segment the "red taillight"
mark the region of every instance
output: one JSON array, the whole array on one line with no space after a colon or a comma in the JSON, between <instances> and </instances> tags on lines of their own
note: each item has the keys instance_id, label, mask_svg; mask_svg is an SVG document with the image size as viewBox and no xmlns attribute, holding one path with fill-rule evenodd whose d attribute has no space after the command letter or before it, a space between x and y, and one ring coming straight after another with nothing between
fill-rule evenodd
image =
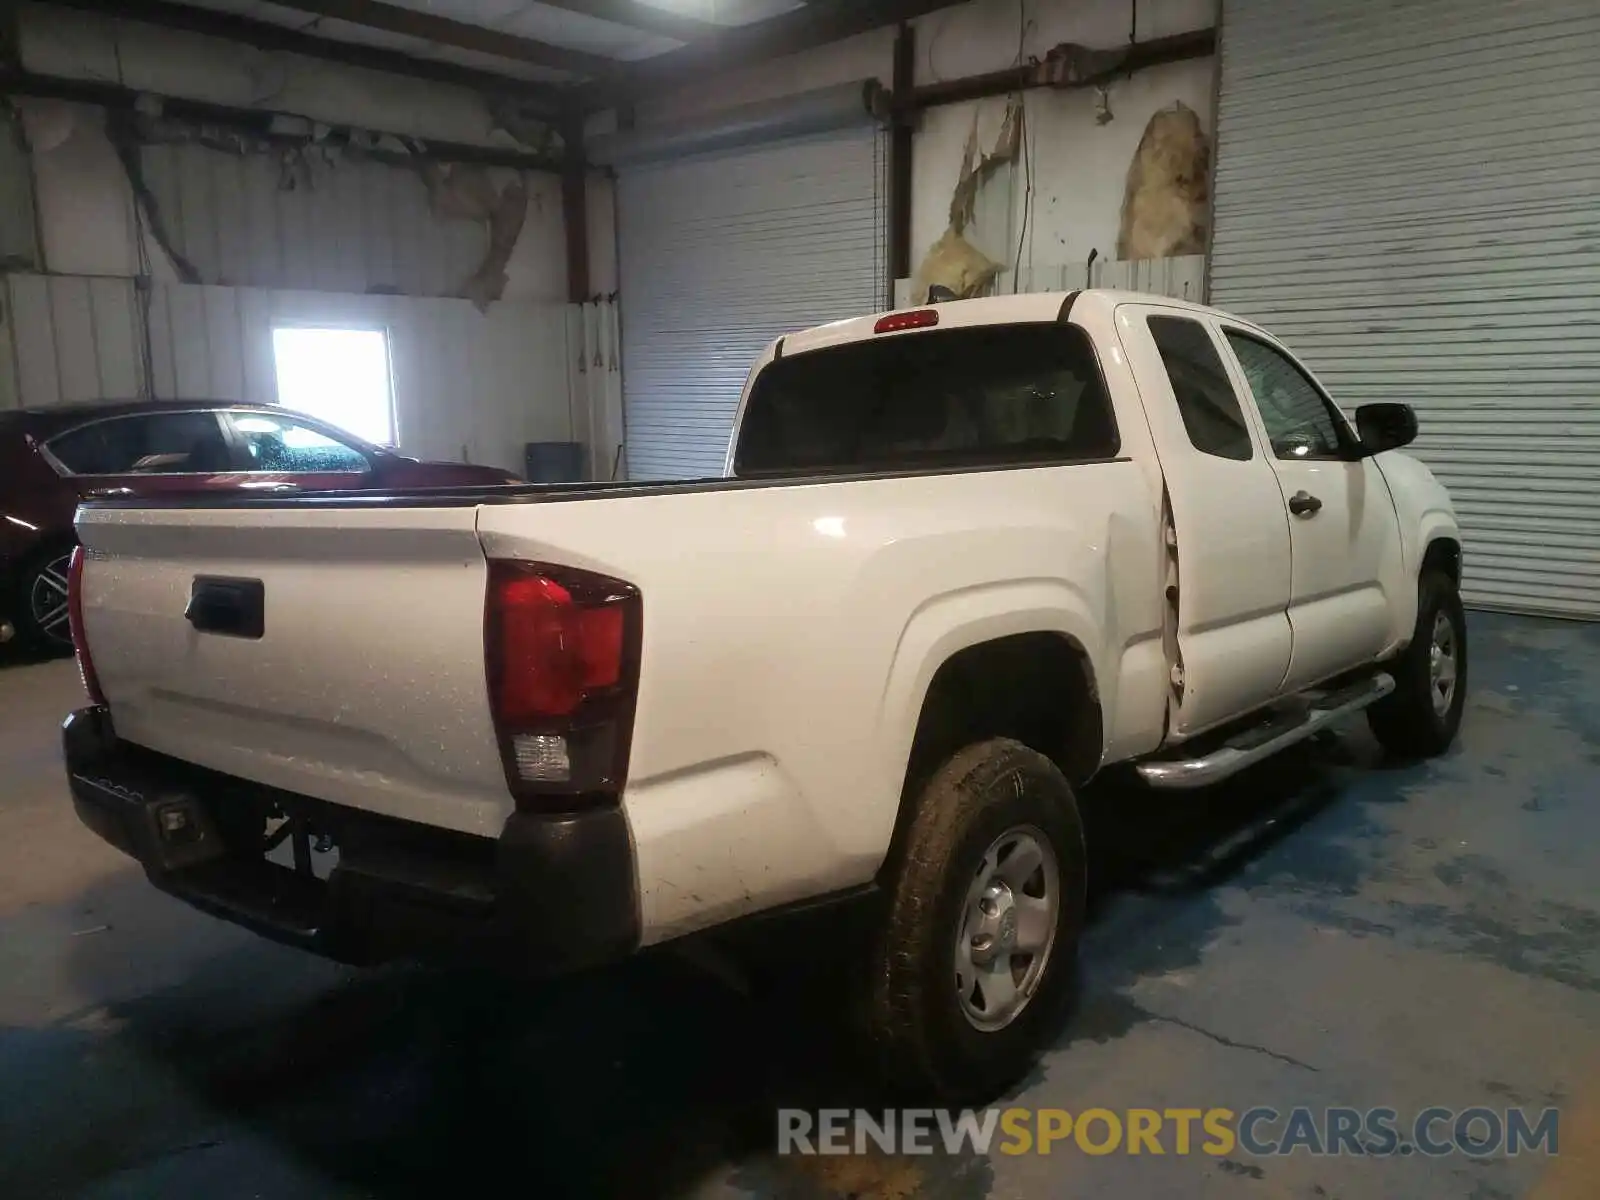
<instances>
[{"instance_id":1,"label":"red taillight","mask_svg":"<svg viewBox=\"0 0 1600 1200\"><path fill-rule=\"evenodd\" d=\"M510 561L490 561L485 618L486 670L491 706L504 757L508 783L518 799L616 793L624 780L639 656L641 602L637 590L619 581L577 570Z\"/></svg>"},{"instance_id":2,"label":"red taillight","mask_svg":"<svg viewBox=\"0 0 1600 1200\"><path fill-rule=\"evenodd\" d=\"M591 608L578 605L567 586L543 575L522 572L507 564L510 569L496 571L494 596L500 641L498 710L503 719L515 722L567 716L577 709L588 693L615 685L621 677L623 652L623 612L618 602Z\"/></svg>"},{"instance_id":3,"label":"red taillight","mask_svg":"<svg viewBox=\"0 0 1600 1200\"><path fill-rule=\"evenodd\" d=\"M79 546L74 549L70 560L68 580L68 605L69 627L82 682L90 701L97 705L104 705L106 701L95 672L86 637L83 610L82 585L84 550Z\"/></svg>"},{"instance_id":4,"label":"red taillight","mask_svg":"<svg viewBox=\"0 0 1600 1200\"><path fill-rule=\"evenodd\" d=\"M881 334L934 327L939 324L939 312L935 309L924 309L915 311L891 314L880 319L874 327L875 334Z\"/></svg>"}]
</instances>

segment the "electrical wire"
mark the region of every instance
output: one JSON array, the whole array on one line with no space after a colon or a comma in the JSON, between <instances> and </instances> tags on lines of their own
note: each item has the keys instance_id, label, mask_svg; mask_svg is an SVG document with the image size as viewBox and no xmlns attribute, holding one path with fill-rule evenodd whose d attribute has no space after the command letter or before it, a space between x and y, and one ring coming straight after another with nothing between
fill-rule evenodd
<instances>
[{"instance_id":1,"label":"electrical wire","mask_svg":"<svg viewBox=\"0 0 1600 1200\"><path fill-rule=\"evenodd\" d=\"M1024 246L1027 242L1030 229L1033 222L1033 207L1034 188L1031 155L1029 148L1030 133L1025 99L1019 102L1019 127L1020 149L1024 169L1025 185L1021 228L1019 232L1013 274L1013 295L1021 291L1021 279L1020 275Z\"/></svg>"},{"instance_id":2,"label":"electrical wire","mask_svg":"<svg viewBox=\"0 0 1600 1200\"><path fill-rule=\"evenodd\" d=\"M131 198L134 218L134 243L136 256L137 272L134 282L136 309L138 316L141 362L140 399L155 399L155 384L153 370L153 347L150 316L153 293L152 264L146 240L146 228L142 202L136 190ZM126 87L126 81L120 43L120 29L112 28L112 43L117 85Z\"/></svg>"},{"instance_id":3,"label":"electrical wire","mask_svg":"<svg viewBox=\"0 0 1600 1200\"><path fill-rule=\"evenodd\" d=\"M1034 187L1026 92L1013 93L1018 107L1018 121L1019 151L1023 162L1025 185L1021 228L1019 232L1013 272L1013 295L1021 291L1020 273L1024 246L1028 241L1030 227L1033 223ZM1025 44L1029 27L1027 0L1019 0L1019 33L1015 65L1021 68L1025 60Z\"/></svg>"},{"instance_id":4,"label":"electrical wire","mask_svg":"<svg viewBox=\"0 0 1600 1200\"><path fill-rule=\"evenodd\" d=\"M156 391L153 368L153 347L151 329L151 305L153 297L152 263L148 252L142 207L136 198L134 202L135 226L135 241L138 264L138 274L135 280L135 296L139 319L143 376L141 383L141 399L156 399Z\"/></svg>"}]
</instances>

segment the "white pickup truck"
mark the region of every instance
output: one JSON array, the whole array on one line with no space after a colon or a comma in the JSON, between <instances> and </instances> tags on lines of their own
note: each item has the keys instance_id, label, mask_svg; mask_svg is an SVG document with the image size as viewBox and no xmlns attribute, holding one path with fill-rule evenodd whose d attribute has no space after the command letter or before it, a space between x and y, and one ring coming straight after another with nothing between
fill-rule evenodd
<instances>
[{"instance_id":1,"label":"white pickup truck","mask_svg":"<svg viewBox=\"0 0 1600 1200\"><path fill-rule=\"evenodd\" d=\"M537 973L575 970L732 923L849 896L877 906L857 997L876 1046L901 1083L945 1099L992 1095L1023 1073L1059 1019L1084 912L1086 855L1074 792L1104 768L1125 763L1155 789L1201 789L1363 708L1383 746L1400 755L1440 754L1457 734L1467 682L1459 532L1449 498L1424 465L1395 451L1417 435L1410 408L1380 403L1346 416L1288 350L1262 329L1209 308L1141 295L1091 291L976 300L843 321L775 340L749 374L724 479L668 484L494 487L378 497L347 494L97 502L82 506L71 596L76 647L92 705L67 719L63 738L73 800L85 824L139 860L156 887L271 937L354 963L467 949Z\"/></svg>"}]
</instances>

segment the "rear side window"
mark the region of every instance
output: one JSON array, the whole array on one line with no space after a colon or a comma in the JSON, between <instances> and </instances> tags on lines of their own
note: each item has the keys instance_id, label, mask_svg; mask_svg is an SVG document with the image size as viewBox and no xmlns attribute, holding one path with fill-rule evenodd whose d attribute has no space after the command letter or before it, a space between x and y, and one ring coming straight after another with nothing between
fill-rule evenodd
<instances>
[{"instance_id":1,"label":"rear side window","mask_svg":"<svg viewBox=\"0 0 1600 1200\"><path fill-rule=\"evenodd\" d=\"M1252 444L1240 402L1209 332L1201 323L1187 318L1150 316L1147 324L1162 357L1190 443L1199 451L1217 457L1245 461L1253 458Z\"/></svg>"},{"instance_id":2,"label":"rear side window","mask_svg":"<svg viewBox=\"0 0 1600 1200\"><path fill-rule=\"evenodd\" d=\"M74 475L214 473L232 470L231 455L216 416L213 412L174 412L111 418L63 434L47 444L52 455Z\"/></svg>"},{"instance_id":3,"label":"rear side window","mask_svg":"<svg viewBox=\"0 0 1600 1200\"><path fill-rule=\"evenodd\" d=\"M279 473L346 473L367 471L369 463L363 454L298 421L279 416L252 412L230 414L229 418L248 457L248 470Z\"/></svg>"},{"instance_id":4,"label":"rear side window","mask_svg":"<svg viewBox=\"0 0 1600 1200\"><path fill-rule=\"evenodd\" d=\"M746 404L733 471L741 477L845 471L981 466L1115 457L1120 445L1107 392L1088 336L1077 327L1038 323L964 328L889 336L778 359L759 374Z\"/></svg>"}]
</instances>

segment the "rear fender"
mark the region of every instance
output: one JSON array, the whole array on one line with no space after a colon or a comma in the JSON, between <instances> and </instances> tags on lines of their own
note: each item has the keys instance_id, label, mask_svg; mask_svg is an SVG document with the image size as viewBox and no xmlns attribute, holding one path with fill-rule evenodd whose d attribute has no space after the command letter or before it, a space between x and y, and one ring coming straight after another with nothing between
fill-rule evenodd
<instances>
[{"instance_id":1,"label":"rear fender","mask_svg":"<svg viewBox=\"0 0 1600 1200\"><path fill-rule=\"evenodd\" d=\"M938 670L957 653L972 646L1018 634L1044 632L1060 634L1083 653L1090 667L1090 688L1096 692L1103 713L1114 709L1115 697L1099 693L1111 677L1101 659L1102 626L1086 593L1063 579L1038 579L997 582L940 595L923 604L909 619L897 645L880 710L880 744L884 747L883 786L886 794L899 794L925 700ZM888 845L894 813L886 813L882 844Z\"/></svg>"}]
</instances>

